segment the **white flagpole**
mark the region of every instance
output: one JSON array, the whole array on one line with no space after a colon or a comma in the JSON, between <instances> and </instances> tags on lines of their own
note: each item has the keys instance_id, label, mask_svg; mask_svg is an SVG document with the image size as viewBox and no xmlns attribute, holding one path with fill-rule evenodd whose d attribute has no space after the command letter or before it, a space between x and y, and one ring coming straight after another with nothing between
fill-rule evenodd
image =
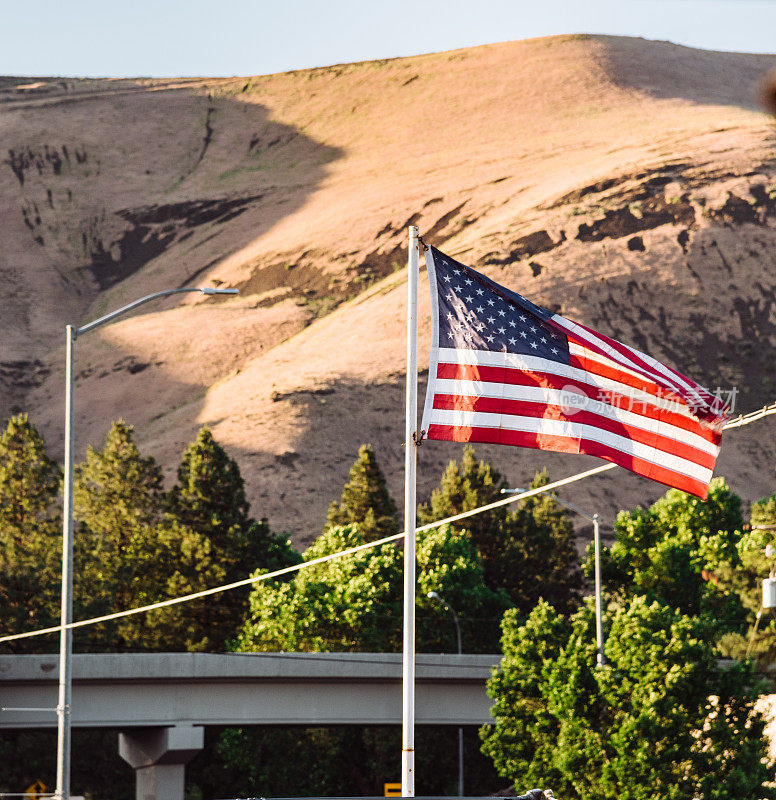
<instances>
[{"instance_id":1,"label":"white flagpole","mask_svg":"<svg viewBox=\"0 0 776 800\"><path fill-rule=\"evenodd\" d=\"M417 378L418 284L419 262L418 230L417 226L409 226L408 285L406 408L405 447L404 552L404 589L402 727L402 797L415 797L415 760L414 737L415 701L415 641L416 547L415 541L416 515L416 467L417 445L415 434L417 426Z\"/></svg>"}]
</instances>

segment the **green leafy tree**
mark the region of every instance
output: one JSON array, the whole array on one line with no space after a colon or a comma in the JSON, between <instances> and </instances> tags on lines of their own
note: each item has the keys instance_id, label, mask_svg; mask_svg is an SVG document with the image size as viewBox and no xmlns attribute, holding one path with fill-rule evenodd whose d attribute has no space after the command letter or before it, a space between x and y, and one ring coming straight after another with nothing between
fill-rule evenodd
<instances>
[{"instance_id":1,"label":"green leafy tree","mask_svg":"<svg viewBox=\"0 0 776 800\"><path fill-rule=\"evenodd\" d=\"M505 591L514 605L527 614L540 598L548 599L565 611L578 606L581 583L572 525L566 513L550 496L538 495L519 502L516 510L511 511L505 506L453 523L453 529L460 535L470 539L482 557L485 579L491 589ZM506 484L501 475L489 462L477 461L474 448L466 446L460 464L451 461L444 472L439 489L433 491L429 505L421 505L418 510L419 524L425 524L464 512L502 499L501 490ZM548 483L547 472L539 472L530 487L537 488Z\"/></svg>"},{"instance_id":2,"label":"green leafy tree","mask_svg":"<svg viewBox=\"0 0 776 800\"><path fill-rule=\"evenodd\" d=\"M61 522L56 505L59 492L60 473L58 466L48 457L43 439L25 414L10 419L0 438L0 628L7 633L18 633L53 624L58 616L61 568ZM39 639L19 640L4 647L7 652L32 652L49 649L50 644Z\"/></svg>"},{"instance_id":3,"label":"green leafy tree","mask_svg":"<svg viewBox=\"0 0 776 800\"><path fill-rule=\"evenodd\" d=\"M759 691L748 668L740 664L720 667L705 622L640 596L609 610L605 668L595 668L594 614L586 607L567 620L545 604L538 605L523 626L513 612L504 616L504 661L489 683L496 723L482 729L483 750L492 757L500 773L518 784L536 783L551 787L560 796L589 800L652 800L655 796L672 800L774 797L765 760L764 721L753 709Z\"/></svg>"},{"instance_id":4,"label":"green leafy tree","mask_svg":"<svg viewBox=\"0 0 776 800\"><path fill-rule=\"evenodd\" d=\"M708 499L704 501L673 488L648 509L638 507L632 511L620 511L614 525L615 541L610 550L602 553L602 574L607 591L626 597L641 595L679 609L690 615L702 614L716 620L722 630L735 629L742 624L745 615L739 602L732 594L721 591L711 578L718 564L737 558L737 544L743 524L740 499L722 478L714 478L711 483ZM593 546L588 549L583 571L588 578L592 578L594 567Z\"/></svg>"},{"instance_id":5,"label":"green leafy tree","mask_svg":"<svg viewBox=\"0 0 776 800\"><path fill-rule=\"evenodd\" d=\"M493 590L485 582L481 556L468 538L456 535L449 525L418 534L417 547L417 648L429 652L456 652L457 641L453 622L438 601L428 598L428 592L434 591L455 609L460 621L463 651L469 653L490 653L498 651L501 616L511 605L509 597L503 589Z\"/></svg>"},{"instance_id":6,"label":"green leafy tree","mask_svg":"<svg viewBox=\"0 0 776 800\"><path fill-rule=\"evenodd\" d=\"M250 595L248 616L236 643L238 649L248 651L280 650L323 651L394 651L401 646L401 558L395 547L389 544L361 551L348 557L339 558L299 571L290 581L264 581L257 583ZM356 525L328 528L302 556L305 562L363 544L365 539Z\"/></svg>"},{"instance_id":7,"label":"green leafy tree","mask_svg":"<svg viewBox=\"0 0 776 800\"><path fill-rule=\"evenodd\" d=\"M303 569L287 582L273 581L259 582L251 592L249 615L235 647L248 651L276 650L398 652L401 648L402 622L402 554L392 543ZM341 728L276 731L264 729L232 729L223 733L217 746L226 776L235 776L231 792L305 793L379 795L384 781L398 775L398 730ZM455 650L455 637L451 623L425 595L432 589L457 606L462 615L466 652L492 650L496 643L486 624L497 618L510 603L504 592L495 592L485 585L480 557L469 541L446 526L418 535L417 553L419 622L417 641L418 650ZM428 792L448 792L456 774L454 731L417 731L422 754L418 761L418 779ZM303 555L307 562L366 542L358 525L327 528ZM474 736L467 734L465 744L472 786L491 791L499 785L486 760L476 752ZM287 765L291 762L314 765L303 774Z\"/></svg>"},{"instance_id":8,"label":"green leafy tree","mask_svg":"<svg viewBox=\"0 0 776 800\"><path fill-rule=\"evenodd\" d=\"M770 496L752 504L749 530L740 535L732 552L728 549L716 548L706 575L719 591L739 602L745 613L745 624L741 625L739 630L729 630L721 636L718 647L723 655L738 658L752 657L759 669L767 670L776 658L776 618L773 611L762 608L762 580L776 572L776 529L768 528L776 523L776 496Z\"/></svg>"},{"instance_id":9,"label":"green leafy tree","mask_svg":"<svg viewBox=\"0 0 776 800\"><path fill-rule=\"evenodd\" d=\"M380 469L371 445L361 445L358 456L350 471L348 481L345 485L339 503L333 501L328 510L326 528L353 524L357 524L365 541L373 541L396 534L399 530L396 505L388 492L385 479Z\"/></svg>"}]
</instances>

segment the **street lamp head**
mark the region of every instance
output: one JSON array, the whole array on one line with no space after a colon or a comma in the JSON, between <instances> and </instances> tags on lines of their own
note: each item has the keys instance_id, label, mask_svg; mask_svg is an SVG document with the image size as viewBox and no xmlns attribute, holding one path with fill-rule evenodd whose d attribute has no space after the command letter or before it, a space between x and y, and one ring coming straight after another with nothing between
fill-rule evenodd
<instances>
[{"instance_id":1,"label":"street lamp head","mask_svg":"<svg viewBox=\"0 0 776 800\"><path fill-rule=\"evenodd\" d=\"M441 597L439 596L437 592L433 591L429 591L426 596L430 599L436 600L440 602L443 602Z\"/></svg>"},{"instance_id":2,"label":"street lamp head","mask_svg":"<svg viewBox=\"0 0 776 800\"><path fill-rule=\"evenodd\" d=\"M199 290L202 293L206 295L227 294L234 295L239 294L239 290L234 288L226 288L222 289L209 287L200 287Z\"/></svg>"},{"instance_id":3,"label":"street lamp head","mask_svg":"<svg viewBox=\"0 0 776 800\"><path fill-rule=\"evenodd\" d=\"M521 493L525 491L523 488L518 487L511 489L506 488L502 488L500 491L501 494L512 494Z\"/></svg>"}]
</instances>

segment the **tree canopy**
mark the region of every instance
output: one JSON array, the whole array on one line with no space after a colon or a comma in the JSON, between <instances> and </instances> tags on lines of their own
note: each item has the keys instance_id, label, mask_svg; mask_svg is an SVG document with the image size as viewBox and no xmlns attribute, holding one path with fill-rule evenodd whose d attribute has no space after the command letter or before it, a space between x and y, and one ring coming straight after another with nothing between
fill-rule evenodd
<instances>
[{"instance_id":1,"label":"tree canopy","mask_svg":"<svg viewBox=\"0 0 776 800\"><path fill-rule=\"evenodd\" d=\"M540 598L548 599L565 611L578 606L581 583L572 525L565 510L547 495L538 495L520 502L512 512L505 506L453 523L453 531L470 540L482 557L485 581L492 590L506 592L512 604L527 614ZM466 446L460 463L451 460L443 474L439 488L433 491L429 504L419 506L418 523L424 524L468 511L502 498L501 491L507 484L492 464L477 460L474 449ZM539 472L531 483L531 489L548 483L547 472Z\"/></svg>"},{"instance_id":2,"label":"tree canopy","mask_svg":"<svg viewBox=\"0 0 776 800\"><path fill-rule=\"evenodd\" d=\"M340 526L357 524L365 541L373 541L393 535L399 531L399 524L396 506L387 489L385 478L377 462L372 446L367 443L360 447L357 458L350 470L349 478L345 485L339 502L333 501L328 509L326 527Z\"/></svg>"},{"instance_id":3,"label":"tree canopy","mask_svg":"<svg viewBox=\"0 0 776 800\"><path fill-rule=\"evenodd\" d=\"M496 723L482 729L483 747L502 775L521 784L525 781L551 786L559 796L585 800L651 800L655 797L679 800L743 797L774 797L765 763L764 721L753 708L758 692L752 673L740 663L720 667L706 623L667 606L638 597L611 608L607 616L606 668L596 668L594 614L586 607L566 619L545 603L539 603L522 626L515 612L506 612L503 627L504 662L488 684Z\"/></svg>"}]
</instances>

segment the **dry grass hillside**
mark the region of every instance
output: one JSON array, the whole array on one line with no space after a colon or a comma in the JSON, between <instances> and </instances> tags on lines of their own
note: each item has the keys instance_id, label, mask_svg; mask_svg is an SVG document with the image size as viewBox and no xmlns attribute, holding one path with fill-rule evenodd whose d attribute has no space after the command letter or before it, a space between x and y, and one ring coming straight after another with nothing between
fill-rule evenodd
<instances>
[{"instance_id":1,"label":"dry grass hillside","mask_svg":"<svg viewBox=\"0 0 776 800\"><path fill-rule=\"evenodd\" d=\"M241 288L240 297L219 302L191 294L159 304L77 341L77 455L100 440L119 416L135 424L141 446L173 473L183 447L205 423L241 464L254 512L305 543L317 533L361 442L373 442L395 497L402 497L406 225L416 223L427 240L533 299L647 351L712 386L739 387L739 408L748 411L776 397L776 132L754 103L756 83L776 58L698 51L660 42L596 36L568 36L494 45L446 53L241 79L111 80L0 78L0 271L5 289L0 298L0 415L27 409L57 455L62 449L64 324L83 322L155 289L206 284ZM776 428L766 421L726 436L718 468L749 501L774 491ZM654 499L662 488L618 470L569 488L566 497L609 516L618 508ZM526 450L481 447L480 454L494 459L515 486L542 465L556 478L581 470L594 460ZM419 456L419 494L425 497L460 446L426 442ZM427 284L421 280L421 363L428 353Z\"/></svg>"}]
</instances>

